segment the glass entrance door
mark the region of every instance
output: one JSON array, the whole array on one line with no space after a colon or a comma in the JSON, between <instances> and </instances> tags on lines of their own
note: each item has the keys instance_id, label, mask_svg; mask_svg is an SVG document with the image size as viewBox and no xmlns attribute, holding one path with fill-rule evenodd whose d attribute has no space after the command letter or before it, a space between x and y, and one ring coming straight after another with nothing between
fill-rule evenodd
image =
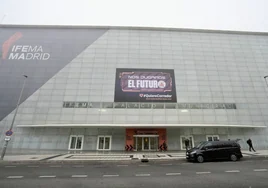
<instances>
[{"instance_id":1,"label":"glass entrance door","mask_svg":"<svg viewBox=\"0 0 268 188\"><path fill-rule=\"evenodd\" d=\"M143 150L149 150L150 148L150 144L149 139L151 138L147 137L143 137Z\"/></svg>"},{"instance_id":2,"label":"glass entrance door","mask_svg":"<svg viewBox=\"0 0 268 188\"><path fill-rule=\"evenodd\" d=\"M138 135L135 138L134 143L135 141L134 146L134 148L138 151L156 151L158 148L158 137L156 136L153 137L149 136L143 136L145 137Z\"/></svg>"},{"instance_id":3,"label":"glass entrance door","mask_svg":"<svg viewBox=\"0 0 268 188\"><path fill-rule=\"evenodd\" d=\"M158 137L150 137L150 150L155 150L155 152L158 148Z\"/></svg>"},{"instance_id":4,"label":"glass entrance door","mask_svg":"<svg viewBox=\"0 0 268 188\"><path fill-rule=\"evenodd\" d=\"M137 140L135 140L136 146L136 150L139 151L143 150L143 137L138 137L134 138Z\"/></svg>"}]
</instances>

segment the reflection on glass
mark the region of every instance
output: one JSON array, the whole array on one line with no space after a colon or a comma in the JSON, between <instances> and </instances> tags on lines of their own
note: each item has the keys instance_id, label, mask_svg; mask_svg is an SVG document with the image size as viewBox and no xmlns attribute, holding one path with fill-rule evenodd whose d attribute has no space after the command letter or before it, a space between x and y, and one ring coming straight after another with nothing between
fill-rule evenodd
<instances>
[{"instance_id":1,"label":"reflection on glass","mask_svg":"<svg viewBox=\"0 0 268 188\"><path fill-rule=\"evenodd\" d=\"M70 149L75 149L76 141L76 137L71 137L71 144Z\"/></svg>"},{"instance_id":2,"label":"reflection on glass","mask_svg":"<svg viewBox=\"0 0 268 188\"><path fill-rule=\"evenodd\" d=\"M110 137L106 137L105 140L105 148L103 149L109 149L110 145Z\"/></svg>"},{"instance_id":3,"label":"reflection on glass","mask_svg":"<svg viewBox=\"0 0 268 188\"><path fill-rule=\"evenodd\" d=\"M158 148L158 137L151 137L150 140L150 149L153 150L157 150Z\"/></svg>"},{"instance_id":4,"label":"reflection on glass","mask_svg":"<svg viewBox=\"0 0 268 188\"><path fill-rule=\"evenodd\" d=\"M142 146L142 137L137 137L137 150L139 151L143 149Z\"/></svg>"},{"instance_id":5,"label":"reflection on glass","mask_svg":"<svg viewBox=\"0 0 268 188\"><path fill-rule=\"evenodd\" d=\"M104 137L99 137L99 147L97 148L102 149L104 148Z\"/></svg>"},{"instance_id":6,"label":"reflection on glass","mask_svg":"<svg viewBox=\"0 0 268 188\"><path fill-rule=\"evenodd\" d=\"M193 148L193 140L192 136L189 137L181 137L182 141L182 149L186 149L185 142L186 138L188 138L189 142L189 148Z\"/></svg>"},{"instance_id":7,"label":"reflection on glass","mask_svg":"<svg viewBox=\"0 0 268 188\"><path fill-rule=\"evenodd\" d=\"M76 149L81 149L82 143L82 137L77 137Z\"/></svg>"},{"instance_id":8,"label":"reflection on glass","mask_svg":"<svg viewBox=\"0 0 268 188\"><path fill-rule=\"evenodd\" d=\"M149 138L147 137L143 137L144 141L144 150L149 150Z\"/></svg>"},{"instance_id":9,"label":"reflection on glass","mask_svg":"<svg viewBox=\"0 0 268 188\"><path fill-rule=\"evenodd\" d=\"M209 136L208 139L208 141L212 141L212 137Z\"/></svg>"}]
</instances>

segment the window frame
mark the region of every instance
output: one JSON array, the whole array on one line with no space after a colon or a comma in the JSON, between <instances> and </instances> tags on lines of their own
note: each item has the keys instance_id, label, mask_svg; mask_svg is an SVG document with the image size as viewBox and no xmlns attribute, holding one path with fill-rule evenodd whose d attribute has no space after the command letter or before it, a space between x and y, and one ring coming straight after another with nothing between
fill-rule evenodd
<instances>
[{"instance_id":1,"label":"window frame","mask_svg":"<svg viewBox=\"0 0 268 188\"><path fill-rule=\"evenodd\" d=\"M70 135L69 140L69 145L68 150L83 150L84 139L84 135ZM80 137L82 137L81 148L80 149L76 149L77 142L77 138ZM72 137L76 137L75 149L71 149L71 142L72 138L71 140Z\"/></svg>"},{"instance_id":2,"label":"window frame","mask_svg":"<svg viewBox=\"0 0 268 188\"><path fill-rule=\"evenodd\" d=\"M194 144L195 146L194 141L194 136L192 135L187 135L189 136L183 135L181 135L180 138L180 144L181 150L186 150L186 148L184 148L185 146L182 140L183 136L185 138L191 137L192 139L192 147L195 147Z\"/></svg>"},{"instance_id":3,"label":"window frame","mask_svg":"<svg viewBox=\"0 0 268 188\"><path fill-rule=\"evenodd\" d=\"M213 140L213 137L217 137L218 141L217 139L218 142L220 139L219 135L206 135L206 141L210 141L208 139L208 137L212 137L212 142L213 141L217 141L215 140Z\"/></svg>"},{"instance_id":4,"label":"window frame","mask_svg":"<svg viewBox=\"0 0 268 188\"><path fill-rule=\"evenodd\" d=\"M96 150L99 151L111 151L112 147L112 136L110 135L98 135L97 140L97 145ZM99 149L99 141L102 136L104 138L104 142L103 149ZM106 138L109 137L110 139L109 145L109 149L105 149L105 138Z\"/></svg>"}]
</instances>

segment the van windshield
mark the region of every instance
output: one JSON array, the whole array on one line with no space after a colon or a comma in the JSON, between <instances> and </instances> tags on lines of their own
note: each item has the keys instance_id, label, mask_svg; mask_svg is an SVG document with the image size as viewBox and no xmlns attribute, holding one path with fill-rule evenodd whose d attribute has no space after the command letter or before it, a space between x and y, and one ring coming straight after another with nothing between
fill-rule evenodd
<instances>
[{"instance_id":1,"label":"van windshield","mask_svg":"<svg viewBox=\"0 0 268 188\"><path fill-rule=\"evenodd\" d=\"M206 141L202 141L204 142L200 142L196 147L196 148L200 149L208 142Z\"/></svg>"}]
</instances>

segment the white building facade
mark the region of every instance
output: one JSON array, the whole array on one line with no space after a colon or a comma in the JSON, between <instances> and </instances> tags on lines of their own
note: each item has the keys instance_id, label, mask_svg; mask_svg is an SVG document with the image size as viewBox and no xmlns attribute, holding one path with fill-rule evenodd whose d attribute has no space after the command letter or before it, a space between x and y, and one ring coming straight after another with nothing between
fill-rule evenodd
<instances>
[{"instance_id":1,"label":"white building facade","mask_svg":"<svg viewBox=\"0 0 268 188\"><path fill-rule=\"evenodd\" d=\"M192 147L205 140L216 140L239 139L242 148L246 149L246 139L251 138L256 149L268 149L268 133L267 129L268 119L268 89L264 78L268 73L268 33L258 33L179 29L116 27L95 27L11 26L5 25L0 27L1 58L0 63L0 131L1 148L4 143L5 133L10 127L23 81L23 74L28 76L23 94L14 125L13 132L8 148L8 152L47 150L116 151L130 150L139 151L154 151L161 150L165 141L169 150L185 150L184 140L188 138Z\"/></svg>"}]
</instances>

